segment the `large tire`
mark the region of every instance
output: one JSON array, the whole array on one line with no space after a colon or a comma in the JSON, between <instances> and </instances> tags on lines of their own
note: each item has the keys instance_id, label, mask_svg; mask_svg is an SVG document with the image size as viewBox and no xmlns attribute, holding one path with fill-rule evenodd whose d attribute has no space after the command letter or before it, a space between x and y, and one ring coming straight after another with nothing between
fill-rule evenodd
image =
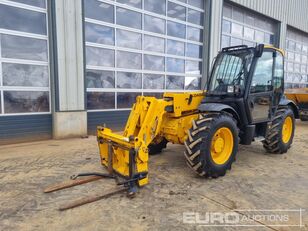
<instances>
[{"instance_id":1,"label":"large tire","mask_svg":"<svg viewBox=\"0 0 308 231\"><path fill-rule=\"evenodd\" d=\"M166 148L168 142L164 137L162 140L157 143L153 143L148 146L148 153L151 155L155 155L161 153L164 148Z\"/></svg>"},{"instance_id":2,"label":"large tire","mask_svg":"<svg viewBox=\"0 0 308 231\"><path fill-rule=\"evenodd\" d=\"M187 165L196 173L201 176L210 177L214 178L225 175L226 171L231 168L231 166L235 159L238 148L238 144L239 140L238 135L238 128L236 124L236 120L230 115L226 113L205 113L199 115L199 119L192 122L192 127L188 132L188 137L184 144L186 149L184 153ZM221 137L224 141L219 144L217 149L216 144ZM224 158L219 162L219 152ZM225 149L227 154L223 154ZM227 135L223 135L225 131ZM223 130L222 134L219 133Z\"/></svg>"},{"instance_id":3,"label":"large tire","mask_svg":"<svg viewBox=\"0 0 308 231\"><path fill-rule=\"evenodd\" d=\"M267 134L264 141L263 142L263 146L267 152L272 153L281 154L286 153L291 146L293 140L295 128L295 121L294 114L291 108L286 107L284 108L278 108L273 119L271 128L270 129L267 133ZM291 125L291 131L289 128L289 133L286 126L287 121L292 124Z\"/></svg>"}]
</instances>

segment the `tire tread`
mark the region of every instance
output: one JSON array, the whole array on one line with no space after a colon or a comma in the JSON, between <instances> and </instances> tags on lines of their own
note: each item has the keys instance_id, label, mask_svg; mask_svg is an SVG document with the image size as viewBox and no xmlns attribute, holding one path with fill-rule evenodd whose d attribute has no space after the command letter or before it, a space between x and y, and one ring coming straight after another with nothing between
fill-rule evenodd
<instances>
[{"instance_id":1,"label":"tire tread","mask_svg":"<svg viewBox=\"0 0 308 231\"><path fill-rule=\"evenodd\" d=\"M236 125L237 121L233 117L228 114L222 113L214 113L203 113L199 115L199 119L192 121L192 127L188 131L188 139L184 142L185 146L185 151L184 155L186 159L186 163L194 172L200 176L210 177L215 178L225 175L226 171L230 169L233 161L235 161L235 156L231 158L233 158L222 171L217 172L212 169L210 164L206 160L203 156L205 152L205 142L211 140L210 134L211 126L218 120L225 119L221 117L226 117L231 118L233 123L236 128L237 132L236 136L238 137L238 129Z\"/></svg>"},{"instance_id":2,"label":"tire tread","mask_svg":"<svg viewBox=\"0 0 308 231\"><path fill-rule=\"evenodd\" d=\"M264 149L269 153L280 154L286 153L289 148L290 148L292 141L294 133L295 125L294 120L294 116L293 112L290 108L286 107L281 107L279 108L278 108L272 121L272 125L266 136L264 141L262 141ZM293 133L288 144L283 144L281 137L282 127L286 116L292 116L293 126Z\"/></svg>"}]
</instances>

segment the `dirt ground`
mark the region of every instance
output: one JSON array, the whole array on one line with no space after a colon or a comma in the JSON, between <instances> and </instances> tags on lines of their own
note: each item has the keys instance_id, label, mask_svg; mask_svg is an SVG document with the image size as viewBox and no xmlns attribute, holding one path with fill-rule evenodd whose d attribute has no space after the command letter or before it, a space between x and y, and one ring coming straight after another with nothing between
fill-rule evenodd
<instances>
[{"instance_id":1,"label":"dirt ground","mask_svg":"<svg viewBox=\"0 0 308 231\"><path fill-rule=\"evenodd\" d=\"M108 199L102 200L63 212L58 211L59 206L78 198L101 193L114 186L113 180L101 180L61 191L48 194L42 192L47 185L69 179L70 175L87 171L106 171L100 166L97 146L95 136L84 139L53 140L4 146L0 146L0 230L177 230L308 230L308 123L298 122L296 134L292 148L284 155L266 155L260 142L249 146L240 146L236 161L225 177L214 179L203 179L195 176L185 163L183 155L184 147L179 145L168 145L166 150L160 155L152 156L150 160L150 184L140 190L134 199L129 199L124 195L115 195ZM195 217L199 214L201 218L212 212L225 214L234 211L242 217L248 215L241 209L260 210L292 210L306 209L302 214L302 227L294 226L269 226L274 223L263 222L257 219L244 223L253 226L220 226L212 227L202 226L199 220L193 224L183 222L183 216L193 212ZM299 225L299 215L298 211L283 212L288 215L287 223L282 224ZM250 215L256 213L263 215L269 211L249 211Z\"/></svg>"}]
</instances>

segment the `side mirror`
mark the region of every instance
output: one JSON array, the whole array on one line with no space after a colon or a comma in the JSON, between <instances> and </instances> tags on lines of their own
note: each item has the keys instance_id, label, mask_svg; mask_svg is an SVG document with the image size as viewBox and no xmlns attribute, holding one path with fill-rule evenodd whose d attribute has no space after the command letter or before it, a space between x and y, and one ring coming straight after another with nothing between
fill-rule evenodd
<instances>
[{"instance_id":1,"label":"side mirror","mask_svg":"<svg viewBox=\"0 0 308 231\"><path fill-rule=\"evenodd\" d=\"M255 52L256 57L261 57L263 53L264 48L264 44L260 44L256 46L256 54Z\"/></svg>"}]
</instances>

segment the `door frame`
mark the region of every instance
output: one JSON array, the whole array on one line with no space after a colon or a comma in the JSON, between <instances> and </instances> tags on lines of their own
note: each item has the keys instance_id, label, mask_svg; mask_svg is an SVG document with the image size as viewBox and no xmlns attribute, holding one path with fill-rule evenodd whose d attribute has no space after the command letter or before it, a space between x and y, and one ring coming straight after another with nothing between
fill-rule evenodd
<instances>
[{"instance_id":1,"label":"door frame","mask_svg":"<svg viewBox=\"0 0 308 231\"><path fill-rule=\"evenodd\" d=\"M258 62L260 57L256 58L252 64L249 75L248 76L245 94L245 102L244 102L246 110L250 124L254 124L258 123L267 122L271 120L272 115L271 110L272 112L273 102L274 87L273 82L275 66L275 58L274 53L277 52L275 49L266 47L268 48L263 48L263 52L262 55L263 55L264 52L272 52L273 54L272 76L271 80L271 84L272 88L270 91L254 93L250 94L250 89L252 82L253 76L255 72L256 68ZM269 96L270 98L269 110L269 114L267 118L256 120L254 120L250 109L251 97L256 96Z\"/></svg>"}]
</instances>

